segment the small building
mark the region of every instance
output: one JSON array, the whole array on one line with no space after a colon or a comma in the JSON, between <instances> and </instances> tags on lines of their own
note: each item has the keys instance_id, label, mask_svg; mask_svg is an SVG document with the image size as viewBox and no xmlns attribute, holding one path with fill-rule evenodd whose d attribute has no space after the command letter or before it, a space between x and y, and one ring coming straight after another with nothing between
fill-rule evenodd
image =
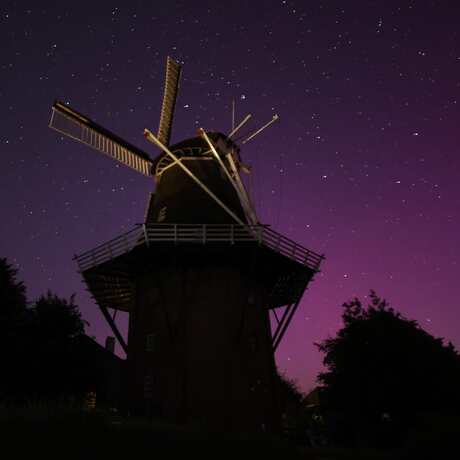
<instances>
[{"instance_id":1,"label":"small building","mask_svg":"<svg viewBox=\"0 0 460 460\"><path fill-rule=\"evenodd\" d=\"M114 407L121 407L123 403L122 396L122 390L124 381L125 367L126 361L114 354L113 349L108 349L101 345L96 340L84 334L74 337L72 351L75 359L80 361L78 368L84 370L79 379L79 393L84 395L85 400L91 399L91 406L111 408Z\"/></svg>"}]
</instances>

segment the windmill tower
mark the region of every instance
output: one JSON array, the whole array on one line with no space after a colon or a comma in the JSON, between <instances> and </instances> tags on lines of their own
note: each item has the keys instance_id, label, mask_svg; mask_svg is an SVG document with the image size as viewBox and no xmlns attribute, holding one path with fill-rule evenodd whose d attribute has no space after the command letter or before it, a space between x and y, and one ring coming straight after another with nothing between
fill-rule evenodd
<instances>
[{"instance_id":1,"label":"windmill tower","mask_svg":"<svg viewBox=\"0 0 460 460\"><path fill-rule=\"evenodd\" d=\"M131 413L159 415L176 422L196 422L229 430L274 431L278 423L274 353L287 329L307 285L319 268L322 257L260 223L240 175L245 168L233 135L249 120L250 114L228 134L199 130L198 136L170 145L171 129L182 67L168 57L164 93L158 135L144 129L144 136L161 150L154 160L146 153L64 104L56 101L52 108L50 127L107 155L146 176L155 178L156 187L149 199L144 224L76 257L84 281L127 356L127 403ZM117 311L129 312L128 340L123 337L116 324ZM276 116L242 142L249 140L278 118Z\"/></svg>"}]
</instances>

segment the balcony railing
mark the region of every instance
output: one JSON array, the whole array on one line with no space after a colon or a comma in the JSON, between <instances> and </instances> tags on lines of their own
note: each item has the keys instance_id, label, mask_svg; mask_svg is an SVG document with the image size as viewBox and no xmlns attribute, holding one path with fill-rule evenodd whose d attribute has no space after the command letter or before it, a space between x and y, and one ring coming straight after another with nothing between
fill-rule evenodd
<instances>
[{"instance_id":1,"label":"balcony railing","mask_svg":"<svg viewBox=\"0 0 460 460\"><path fill-rule=\"evenodd\" d=\"M298 244L264 225L246 226L235 224L145 224L138 226L132 230L76 257L79 267L82 272L126 253L141 245L152 246L160 242L173 242L177 244L187 243L204 244L211 244L216 242L233 244L241 242L254 242L267 247L315 271L319 270L320 263L324 257Z\"/></svg>"}]
</instances>

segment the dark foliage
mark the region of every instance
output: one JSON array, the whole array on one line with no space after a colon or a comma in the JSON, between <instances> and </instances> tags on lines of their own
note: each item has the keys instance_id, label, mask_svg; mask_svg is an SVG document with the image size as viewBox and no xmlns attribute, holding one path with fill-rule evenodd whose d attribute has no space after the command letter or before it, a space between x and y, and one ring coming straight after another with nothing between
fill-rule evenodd
<instances>
[{"instance_id":1,"label":"dark foliage","mask_svg":"<svg viewBox=\"0 0 460 460\"><path fill-rule=\"evenodd\" d=\"M454 413L460 409L460 357L451 343L444 345L443 340L432 336L421 328L416 322L405 318L371 291L371 304L364 308L359 298L344 304L343 318L344 326L334 338L328 338L316 346L325 354L324 361L327 371L320 374L319 381L325 386L324 391L329 411L340 415L346 425L354 427L354 435L371 443L379 442L378 437L401 443L417 414L424 413Z\"/></svg>"},{"instance_id":2,"label":"dark foliage","mask_svg":"<svg viewBox=\"0 0 460 460\"><path fill-rule=\"evenodd\" d=\"M0 400L18 403L34 400L57 399L85 391L84 382L88 380L88 373L93 371L82 358L80 350L75 346L77 338L83 335L86 323L82 318L73 296L68 300L60 298L49 292L31 305L27 306L25 286L17 278L17 271L4 259L0 259L0 348L2 356L2 377L0 381Z\"/></svg>"},{"instance_id":3,"label":"dark foliage","mask_svg":"<svg viewBox=\"0 0 460 460\"><path fill-rule=\"evenodd\" d=\"M88 371L75 349L74 343L76 338L84 334L86 322L82 320L73 296L68 300L60 298L48 291L47 295L42 295L34 304L31 311L33 315L33 345L29 352L33 360L30 365L30 369L35 376L32 391L34 397L40 399L46 399L65 398L78 393Z\"/></svg>"},{"instance_id":4,"label":"dark foliage","mask_svg":"<svg viewBox=\"0 0 460 460\"><path fill-rule=\"evenodd\" d=\"M305 444L308 442L307 433L311 421L305 405L305 396L298 387L295 381L290 379L281 373L277 372L278 388L278 399L281 415L282 427L282 433L285 438L300 444Z\"/></svg>"},{"instance_id":5,"label":"dark foliage","mask_svg":"<svg viewBox=\"0 0 460 460\"><path fill-rule=\"evenodd\" d=\"M47 338L47 340L57 342L70 339L85 332L85 327L89 324L82 319L81 315L75 302L75 295L72 295L69 300L60 298L48 291L46 295L42 295L34 304L34 311L37 323L41 334Z\"/></svg>"},{"instance_id":6,"label":"dark foliage","mask_svg":"<svg viewBox=\"0 0 460 460\"><path fill-rule=\"evenodd\" d=\"M286 408L293 406L302 406L305 396L298 387L296 382L278 371L276 375L277 375L278 386L279 392L279 397L278 397L281 409Z\"/></svg>"},{"instance_id":7,"label":"dark foliage","mask_svg":"<svg viewBox=\"0 0 460 460\"><path fill-rule=\"evenodd\" d=\"M2 371L0 381L0 395L13 394L21 391L25 373L22 367L19 363L25 353L26 346L23 341L23 337L26 336L29 330L29 318L27 309L26 292L24 284L17 279L18 271L4 258L0 258L0 351Z\"/></svg>"},{"instance_id":8,"label":"dark foliage","mask_svg":"<svg viewBox=\"0 0 460 460\"><path fill-rule=\"evenodd\" d=\"M4 258L0 258L0 321L2 322L16 320L23 314L26 308L26 290L24 284L20 281L17 280L18 271Z\"/></svg>"}]
</instances>

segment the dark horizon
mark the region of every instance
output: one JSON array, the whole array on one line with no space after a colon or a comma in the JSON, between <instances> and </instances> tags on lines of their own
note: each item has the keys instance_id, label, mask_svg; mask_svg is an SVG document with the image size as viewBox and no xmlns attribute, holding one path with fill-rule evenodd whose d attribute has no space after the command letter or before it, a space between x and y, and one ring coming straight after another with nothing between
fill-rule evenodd
<instances>
[{"instance_id":1,"label":"dark horizon","mask_svg":"<svg viewBox=\"0 0 460 460\"><path fill-rule=\"evenodd\" d=\"M277 365L306 390L312 388L323 358L312 343L334 334L341 324L341 304L355 296L365 297L372 288L407 318L414 319L431 334L451 340L458 349L460 340L457 299L460 295L458 279L460 219L458 132L460 77L460 50L457 20L460 7L434 4L400 6L399 2L358 2L347 8L337 1L307 7L301 2L272 2L254 12L246 2L216 7L211 1L194 5L182 2L157 7L92 5L91 16L77 6L66 7L49 2L30 7L1 8L3 53L1 65L1 156L3 180L0 257L7 257L19 270L31 300L49 289L66 298L76 291L78 305L91 326L87 332L102 342L110 331L84 287L72 257L125 232L142 221L153 182L72 140L63 139L47 127L53 101L59 98L154 157L158 153L141 136L145 126L155 132L158 125L166 55L185 62L172 136L174 142L194 135L197 128L230 130L232 97L237 101L237 120L253 112L252 131L278 113L281 120L241 149L244 161L253 166L255 201L262 222L309 248L327 256L321 272L310 285L277 353Z\"/></svg>"}]
</instances>

